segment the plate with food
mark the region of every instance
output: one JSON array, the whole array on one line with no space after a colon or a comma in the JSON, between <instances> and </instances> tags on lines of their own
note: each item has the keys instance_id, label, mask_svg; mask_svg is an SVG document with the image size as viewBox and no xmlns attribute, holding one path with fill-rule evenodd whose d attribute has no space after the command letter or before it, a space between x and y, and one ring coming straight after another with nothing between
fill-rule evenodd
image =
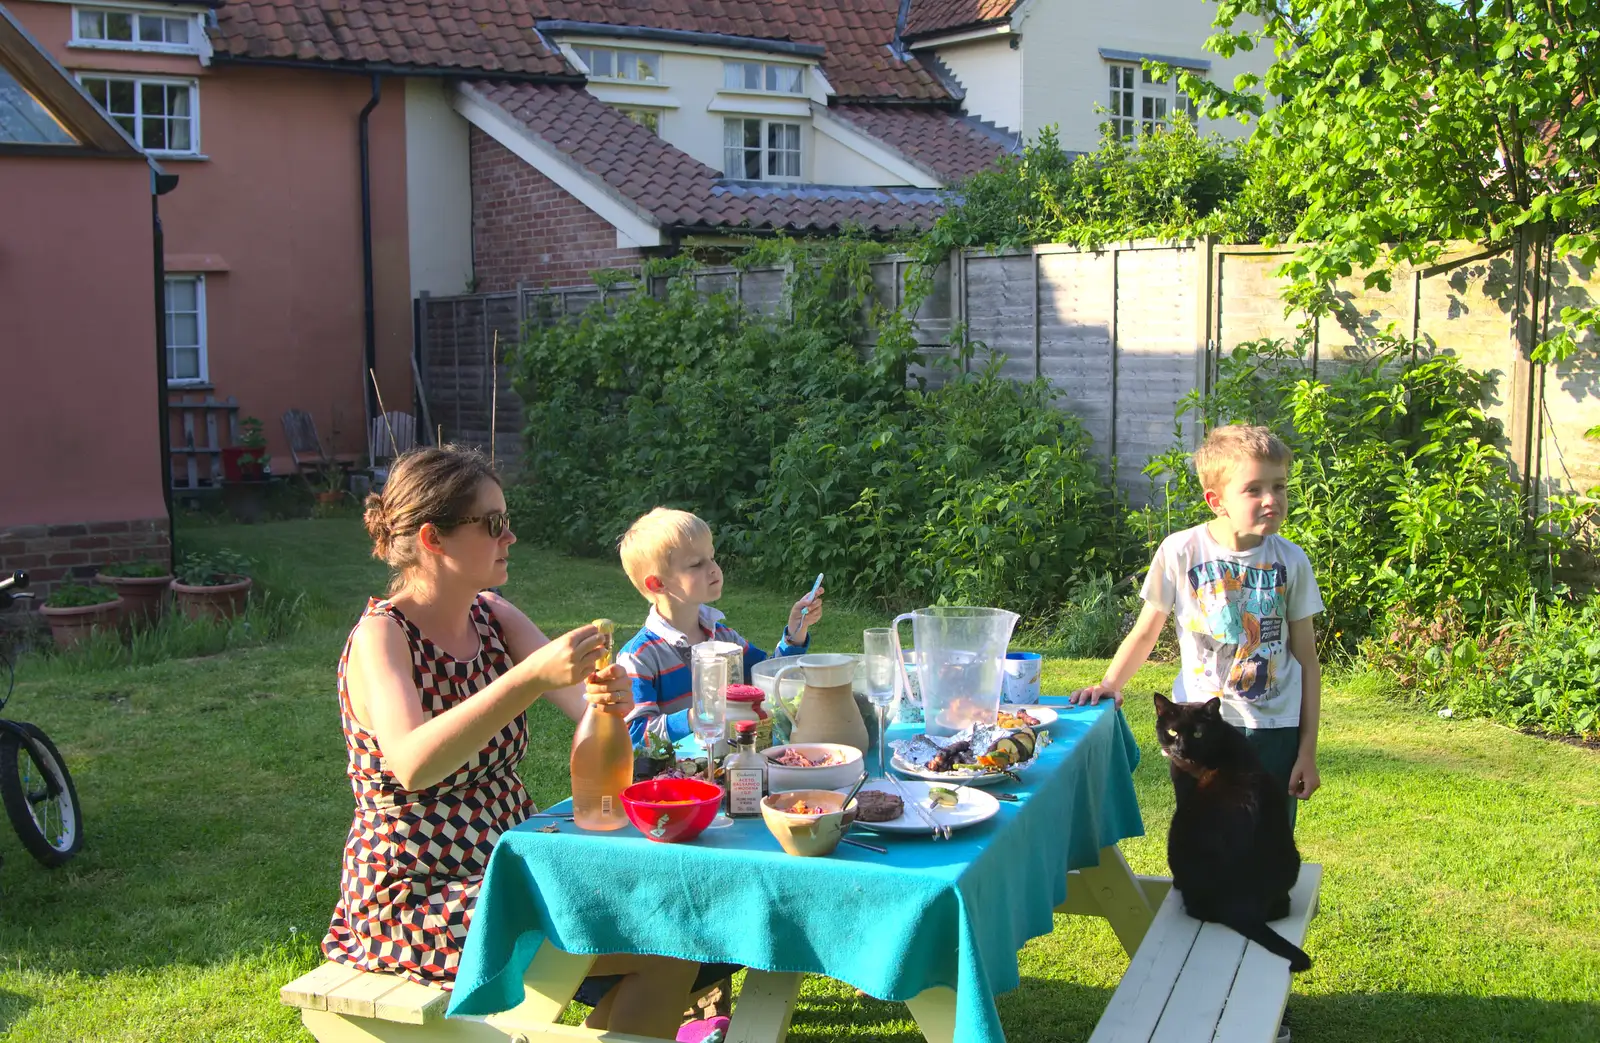
<instances>
[{"instance_id":1,"label":"plate with food","mask_svg":"<svg viewBox=\"0 0 1600 1043\"><path fill-rule=\"evenodd\" d=\"M997 717L997 726L1008 729L1027 728L1044 728L1054 723L1058 718L1057 710L1046 706L1034 705L1002 704Z\"/></svg>"},{"instance_id":2,"label":"plate with food","mask_svg":"<svg viewBox=\"0 0 1600 1043\"><path fill-rule=\"evenodd\" d=\"M856 795L857 809L855 825L883 833L927 834L931 832L930 821L953 830L983 822L995 815L999 808L999 801L987 792L960 786L947 786L929 782L907 780L894 782L881 779L873 779L864 784Z\"/></svg>"},{"instance_id":3,"label":"plate with food","mask_svg":"<svg viewBox=\"0 0 1600 1043\"><path fill-rule=\"evenodd\" d=\"M1049 733L1025 727L1008 729L995 726L973 725L947 737L919 735L909 739L892 741L893 755L890 763L900 774L927 781L985 785L1004 779L1014 779L1037 760L1038 750L1049 742Z\"/></svg>"}]
</instances>

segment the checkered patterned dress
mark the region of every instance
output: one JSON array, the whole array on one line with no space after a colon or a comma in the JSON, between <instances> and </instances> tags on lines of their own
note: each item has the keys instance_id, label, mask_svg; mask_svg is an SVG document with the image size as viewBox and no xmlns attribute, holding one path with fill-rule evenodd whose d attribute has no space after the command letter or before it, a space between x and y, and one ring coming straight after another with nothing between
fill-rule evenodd
<instances>
[{"instance_id":1,"label":"checkered patterned dress","mask_svg":"<svg viewBox=\"0 0 1600 1043\"><path fill-rule=\"evenodd\" d=\"M536 811L515 770L527 747L526 716L520 714L459 770L433 786L417 791L404 791L386 766L377 739L352 716L346 682L349 640L337 670L340 715L349 755L348 768L357 807L343 856L340 899L322 948L329 959L366 970L399 974L419 982L451 987L487 860L500 834ZM454 708L512 666L499 625L481 593L471 607L471 617L482 646L473 660L457 661L428 639L389 602L372 598L363 616L384 615L401 624L410 644L415 684L427 719Z\"/></svg>"}]
</instances>

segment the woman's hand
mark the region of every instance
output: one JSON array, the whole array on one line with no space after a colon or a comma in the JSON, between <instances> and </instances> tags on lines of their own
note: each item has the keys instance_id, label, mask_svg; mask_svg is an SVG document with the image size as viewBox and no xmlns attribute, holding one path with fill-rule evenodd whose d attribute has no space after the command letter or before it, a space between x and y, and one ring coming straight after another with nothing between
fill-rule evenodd
<instances>
[{"instance_id":1,"label":"woman's hand","mask_svg":"<svg viewBox=\"0 0 1600 1043\"><path fill-rule=\"evenodd\" d=\"M591 674L585 679L584 698L589 705L624 717L633 707L631 692L631 680L621 665L615 663L605 669Z\"/></svg>"},{"instance_id":2,"label":"woman's hand","mask_svg":"<svg viewBox=\"0 0 1600 1043\"><path fill-rule=\"evenodd\" d=\"M532 652L514 667L519 684L531 685L541 693L568 687L582 682L592 673L605 644L596 627L587 624L551 640Z\"/></svg>"}]
</instances>

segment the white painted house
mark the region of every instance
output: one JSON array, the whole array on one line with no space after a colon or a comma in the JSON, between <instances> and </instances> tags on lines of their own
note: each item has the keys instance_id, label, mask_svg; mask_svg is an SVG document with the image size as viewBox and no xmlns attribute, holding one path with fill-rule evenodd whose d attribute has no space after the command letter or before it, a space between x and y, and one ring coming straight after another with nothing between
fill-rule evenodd
<instances>
[{"instance_id":1,"label":"white painted house","mask_svg":"<svg viewBox=\"0 0 1600 1043\"><path fill-rule=\"evenodd\" d=\"M1188 98L1176 90L1175 77L1160 83L1142 68L1146 58L1193 71L1231 88L1240 73L1264 75L1273 60L1270 49L1242 51L1227 59L1203 50L1217 7L1207 0L1121 0L1115 3L1091 3L1086 0L911 0L901 41L913 54L940 74L967 113L1032 140L1045 126L1058 126L1061 146L1068 151L1093 151L1100 138L1102 125L1110 120L1124 137L1136 137L1168 121L1173 112L1189 108ZM1237 138L1249 130L1235 121L1200 120L1200 130Z\"/></svg>"}]
</instances>

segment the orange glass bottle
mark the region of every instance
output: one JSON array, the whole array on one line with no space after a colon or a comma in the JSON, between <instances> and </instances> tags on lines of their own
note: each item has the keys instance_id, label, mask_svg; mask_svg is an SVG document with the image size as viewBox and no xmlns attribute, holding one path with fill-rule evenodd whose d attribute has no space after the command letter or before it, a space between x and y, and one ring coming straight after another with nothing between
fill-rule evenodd
<instances>
[{"instance_id":1,"label":"orange glass bottle","mask_svg":"<svg viewBox=\"0 0 1600 1043\"><path fill-rule=\"evenodd\" d=\"M628 821L620 799L621 791L632 783L633 771L633 748L628 728L622 715L589 704L574 736L569 763L575 826L589 830L614 830L626 826ZM607 619L597 619L594 624L603 642L602 654L596 665L596 673L604 672L610 665L615 623Z\"/></svg>"}]
</instances>

